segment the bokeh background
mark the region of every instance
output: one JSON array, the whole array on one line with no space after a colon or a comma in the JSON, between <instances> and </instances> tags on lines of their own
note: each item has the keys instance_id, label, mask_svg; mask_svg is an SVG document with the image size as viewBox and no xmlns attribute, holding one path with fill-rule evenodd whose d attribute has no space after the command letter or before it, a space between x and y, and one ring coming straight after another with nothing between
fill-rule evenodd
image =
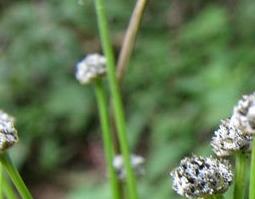
<instances>
[{"instance_id":1,"label":"bokeh background","mask_svg":"<svg viewBox=\"0 0 255 199\"><path fill-rule=\"evenodd\" d=\"M165 0L155 1L151 0L146 10L134 53L123 82L122 89L128 124L128 137L133 151L146 157L146 175L138 181L141 198L174 199L180 198L171 189L169 173L178 163L181 158L192 153L203 155L212 154L209 144L213 131L222 119L230 116L233 106L242 94L252 92L255 87L255 1L249 0ZM97 110L92 86L81 86L74 77L75 64L89 52L101 52L96 23L96 19L92 0L0 0L0 108L16 116L20 139L19 144L11 151L12 156L33 193L37 199L109 199L110 194L105 178L103 154ZM112 40L117 57L135 0L107 0L107 9L111 28Z\"/></svg>"}]
</instances>

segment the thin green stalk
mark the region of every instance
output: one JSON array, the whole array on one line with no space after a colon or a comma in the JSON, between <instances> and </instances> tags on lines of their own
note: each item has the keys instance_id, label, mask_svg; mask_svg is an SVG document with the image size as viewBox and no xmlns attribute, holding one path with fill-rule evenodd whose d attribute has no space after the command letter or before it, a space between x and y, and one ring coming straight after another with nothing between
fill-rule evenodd
<instances>
[{"instance_id":1,"label":"thin green stalk","mask_svg":"<svg viewBox=\"0 0 255 199\"><path fill-rule=\"evenodd\" d=\"M101 124L102 131L102 135L104 144L105 157L107 166L107 172L110 179L111 186L113 199L120 199L120 194L118 185L118 181L115 170L114 169L112 164L113 162L113 154L114 154L113 150L113 146L111 134L110 129L110 122L107 108L108 104L106 99L106 95L101 80L97 80L95 84L95 89L98 106Z\"/></svg>"},{"instance_id":2,"label":"thin green stalk","mask_svg":"<svg viewBox=\"0 0 255 199\"><path fill-rule=\"evenodd\" d=\"M4 193L4 195L5 195L7 199L14 199L18 198L16 196L16 194L14 190L9 183L7 179L3 178Z\"/></svg>"},{"instance_id":3,"label":"thin green stalk","mask_svg":"<svg viewBox=\"0 0 255 199\"><path fill-rule=\"evenodd\" d=\"M4 187L3 182L3 167L1 162L0 164L0 199L3 199L3 191Z\"/></svg>"},{"instance_id":4,"label":"thin green stalk","mask_svg":"<svg viewBox=\"0 0 255 199\"><path fill-rule=\"evenodd\" d=\"M122 101L120 93L119 87L116 76L114 56L113 55L113 50L111 45L110 38L108 30L107 17L106 19L105 5L104 0L95 0L96 11L98 19L98 23L100 34L103 50L107 60L107 74L111 92L112 96L114 113L118 135L118 137L120 144L121 152L123 156L125 168L127 173L127 185L129 196L129 198L134 199L138 199L136 180L135 175L133 169L131 165L130 157L130 153L128 144L126 128L125 119Z\"/></svg>"},{"instance_id":5,"label":"thin green stalk","mask_svg":"<svg viewBox=\"0 0 255 199\"><path fill-rule=\"evenodd\" d=\"M235 163L236 161L235 168L235 179L234 190L234 194L233 199L244 199L245 195L246 187L246 182L247 164L247 159L245 155L246 154L241 153L237 153L235 157Z\"/></svg>"},{"instance_id":6,"label":"thin green stalk","mask_svg":"<svg viewBox=\"0 0 255 199\"><path fill-rule=\"evenodd\" d=\"M255 139L253 139L252 146L251 164L250 173L250 179L249 194L249 199L255 199Z\"/></svg>"},{"instance_id":7,"label":"thin green stalk","mask_svg":"<svg viewBox=\"0 0 255 199\"><path fill-rule=\"evenodd\" d=\"M23 199L33 199L32 196L29 191L21 177L17 169L12 162L8 154L6 153L4 153L0 155L0 160L10 177Z\"/></svg>"},{"instance_id":8,"label":"thin green stalk","mask_svg":"<svg viewBox=\"0 0 255 199\"><path fill-rule=\"evenodd\" d=\"M224 199L224 196L221 194L217 195L216 195L215 199Z\"/></svg>"},{"instance_id":9,"label":"thin green stalk","mask_svg":"<svg viewBox=\"0 0 255 199\"><path fill-rule=\"evenodd\" d=\"M217 194L219 195L214 195L206 197L206 199L224 199L224 196L221 194Z\"/></svg>"}]
</instances>

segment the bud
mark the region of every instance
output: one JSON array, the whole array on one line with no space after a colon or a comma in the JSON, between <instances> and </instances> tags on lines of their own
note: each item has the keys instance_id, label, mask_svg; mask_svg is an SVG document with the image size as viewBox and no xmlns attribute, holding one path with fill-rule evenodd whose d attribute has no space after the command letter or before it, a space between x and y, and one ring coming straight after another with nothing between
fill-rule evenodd
<instances>
[{"instance_id":1,"label":"bud","mask_svg":"<svg viewBox=\"0 0 255 199\"><path fill-rule=\"evenodd\" d=\"M254 93L250 95L244 95L242 98L234 108L233 115L230 120L233 125L237 128L241 130L243 134L248 134L253 135L255 132L255 93Z\"/></svg>"},{"instance_id":2,"label":"bud","mask_svg":"<svg viewBox=\"0 0 255 199\"><path fill-rule=\"evenodd\" d=\"M145 161L143 157L136 155L132 154L134 155L131 155L131 165L135 172L136 176L142 176L144 173L144 163ZM122 156L120 155L116 155L113 161L113 166L115 169L120 180L125 180L126 176L126 171L124 167L124 161Z\"/></svg>"},{"instance_id":3,"label":"bud","mask_svg":"<svg viewBox=\"0 0 255 199\"><path fill-rule=\"evenodd\" d=\"M106 61L105 57L98 54L89 54L80 62L77 65L76 77L78 81L82 84L86 84L90 83L96 79L102 77L104 74L105 76L106 71L105 64L106 66Z\"/></svg>"},{"instance_id":4,"label":"bud","mask_svg":"<svg viewBox=\"0 0 255 199\"><path fill-rule=\"evenodd\" d=\"M14 118L10 116L6 113L0 110L0 153L4 152L7 149L11 147L18 142L18 137L17 132L14 126Z\"/></svg>"},{"instance_id":5,"label":"bud","mask_svg":"<svg viewBox=\"0 0 255 199\"><path fill-rule=\"evenodd\" d=\"M171 173L173 179L173 183L172 188L180 195L189 198L205 198L212 195L224 193L229 187L232 181L233 176L229 162L225 160L220 161L220 160L211 157L205 158L198 156L193 156L188 158L184 158L181 162L179 167L175 168Z\"/></svg>"},{"instance_id":6,"label":"bud","mask_svg":"<svg viewBox=\"0 0 255 199\"><path fill-rule=\"evenodd\" d=\"M215 154L220 157L228 156L237 151L244 151L244 152L250 149L250 145L252 141L252 136L243 134L240 130L233 125L231 124L229 119L225 120L222 120L222 122L218 130L215 131L213 138L212 137L211 145Z\"/></svg>"}]
</instances>

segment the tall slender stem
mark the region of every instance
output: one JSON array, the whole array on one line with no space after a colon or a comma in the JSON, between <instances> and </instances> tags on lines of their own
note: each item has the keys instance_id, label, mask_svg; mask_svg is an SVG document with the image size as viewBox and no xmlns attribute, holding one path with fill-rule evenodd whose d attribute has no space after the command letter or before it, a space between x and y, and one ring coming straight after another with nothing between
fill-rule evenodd
<instances>
[{"instance_id":1,"label":"tall slender stem","mask_svg":"<svg viewBox=\"0 0 255 199\"><path fill-rule=\"evenodd\" d=\"M233 199L244 199L245 195L246 187L246 182L247 164L247 160L245 154L239 152L239 153L236 154L235 159L236 164L235 165L235 179L234 190L234 194Z\"/></svg>"},{"instance_id":2,"label":"tall slender stem","mask_svg":"<svg viewBox=\"0 0 255 199\"><path fill-rule=\"evenodd\" d=\"M115 170L114 169L112 164L113 162L113 156L114 154L113 149L113 145L110 128L110 123L108 111L107 109L108 105L106 98L106 95L101 80L97 80L95 84L95 89L98 106L102 131L102 135L104 144L105 157L107 165L107 170L108 176L110 180L112 191L112 193L113 199L120 199L120 194L118 185L118 181Z\"/></svg>"},{"instance_id":3,"label":"tall slender stem","mask_svg":"<svg viewBox=\"0 0 255 199\"><path fill-rule=\"evenodd\" d=\"M148 0L138 0L135 5L131 18L130 18L128 27L126 31L125 35L120 51L117 62L117 66L116 73L119 84L120 86L124 77L125 73L127 67L135 45L136 40L139 30L142 19ZM113 113L112 108L112 102L110 102L110 113L111 122L114 127L113 130L114 146L116 150L116 152L120 152L119 142L118 142L115 124L114 119L112 113Z\"/></svg>"},{"instance_id":4,"label":"tall slender stem","mask_svg":"<svg viewBox=\"0 0 255 199\"><path fill-rule=\"evenodd\" d=\"M0 155L0 160L4 167L7 172L12 180L18 191L22 197L24 199L33 199L33 198L25 184L20 175L18 171L12 162L8 154L6 153L4 153Z\"/></svg>"},{"instance_id":5,"label":"tall slender stem","mask_svg":"<svg viewBox=\"0 0 255 199\"><path fill-rule=\"evenodd\" d=\"M96 12L97 13L99 30L104 53L107 59L107 73L111 91L114 109L114 113L120 146L121 150L124 160L125 168L127 172L127 186L130 199L137 199L138 197L135 174L131 165L130 157L130 153L128 144L126 128L125 119L122 101L120 93L119 87L116 76L114 56L113 55L113 50L111 45L110 38L108 30L107 18L106 17L104 0L95 0Z\"/></svg>"},{"instance_id":6,"label":"tall slender stem","mask_svg":"<svg viewBox=\"0 0 255 199\"><path fill-rule=\"evenodd\" d=\"M4 194L5 195L7 199L15 199L17 198L14 190L11 186L6 178L3 178Z\"/></svg>"},{"instance_id":7,"label":"tall slender stem","mask_svg":"<svg viewBox=\"0 0 255 199\"><path fill-rule=\"evenodd\" d=\"M255 139L253 139L252 146L251 164L250 177L249 195L249 199L255 199Z\"/></svg>"},{"instance_id":8,"label":"tall slender stem","mask_svg":"<svg viewBox=\"0 0 255 199\"><path fill-rule=\"evenodd\" d=\"M130 20L128 28L126 32L122 46L118 60L117 67L117 76L119 81L121 81L123 79L124 73L126 69L128 62L134 47L137 35L140 25L144 11L148 1L146 0L138 0L136 3L136 5Z\"/></svg>"},{"instance_id":9,"label":"tall slender stem","mask_svg":"<svg viewBox=\"0 0 255 199\"><path fill-rule=\"evenodd\" d=\"M3 199L3 191L4 187L3 182L3 166L1 162L0 164L0 199Z\"/></svg>"}]
</instances>

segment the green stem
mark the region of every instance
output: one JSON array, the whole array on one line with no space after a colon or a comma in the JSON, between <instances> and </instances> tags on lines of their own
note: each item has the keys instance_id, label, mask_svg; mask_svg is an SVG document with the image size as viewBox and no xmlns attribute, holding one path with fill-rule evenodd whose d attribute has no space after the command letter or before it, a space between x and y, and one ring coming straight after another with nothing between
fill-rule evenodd
<instances>
[{"instance_id":1,"label":"green stem","mask_svg":"<svg viewBox=\"0 0 255 199\"><path fill-rule=\"evenodd\" d=\"M235 157L236 161L235 168L235 179L234 190L234 194L233 199L244 199L245 195L246 187L246 182L247 164L247 160L245 154L241 153L237 153Z\"/></svg>"},{"instance_id":2,"label":"green stem","mask_svg":"<svg viewBox=\"0 0 255 199\"><path fill-rule=\"evenodd\" d=\"M110 124L109 117L107 109L108 104L106 99L106 95L101 80L97 80L95 84L95 89L99 112L101 124L103 141L104 143L104 148L106 161L107 167L107 172L110 179L113 197L115 199L120 199L120 194L118 185L118 181L115 170L114 169L112 164L113 162L113 146L110 129Z\"/></svg>"},{"instance_id":3,"label":"green stem","mask_svg":"<svg viewBox=\"0 0 255 199\"><path fill-rule=\"evenodd\" d=\"M130 154L127 137L125 119L122 101L120 93L119 87L116 76L114 56L113 55L113 50L111 45L110 38L108 30L107 18L106 17L104 0L95 0L96 11L98 19L98 23L103 50L107 60L107 71L108 79L110 86L112 97L114 109L114 113L120 146L122 155L123 155L125 168L127 173L127 186L129 194L129 198L134 199L138 199L136 180L135 175L133 169L131 165Z\"/></svg>"},{"instance_id":4,"label":"green stem","mask_svg":"<svg viewBox=\"0 0 255 199\"><path fill-rule=\"evenodd\" d=\"M7 172L12 180L18 191L22 197L24 199L33 199L29 191L21 177L17 169L12 162L8 154L6 153L2 153L0 157L0 160L4 167Z\"/></svg>"},{"instance_id":5,"label":"green stem","mask_svg":"<svg viewBox=\"0 0 255 199\"><path fill-rule=\"evenodd\" d=\"M255 139L253 139L252 146L251 164L250 173L250 179L249 194L249 199L255 199Z\"/></svg>"},{"instance_id":6,"label":"green stem","mask_svg":"<svg viewBox=\"0 0 255 199\"><path fill-rule=\"evenodd\" d=\"M3 166L1 162L0 164L0 199L3 199L3 192L4 188L3 181Z\"/></svg>"},{"instance_id":7,"label":"green stem","mask_svg":"<svg viewBox=\"0 0 255 199\"><path fill-rule=\"evenodd\" d=\"M10 185L7 179L4 178L3 181L3 186L5 187L4 189L4 193L7 199L15 199L17 198L15 193L13 189Z\"/></svg>"},{"instance_id":8,"label":"green stem","mask_svg":"<svg viewBox=\"0 0 255 199\"><path fill-rule=\"evenodd\" d=\"M224 196L221 194L217 194L219 195L214 195L206 197L206 199L224 199Z\"/></svg>"}]
</instances>

